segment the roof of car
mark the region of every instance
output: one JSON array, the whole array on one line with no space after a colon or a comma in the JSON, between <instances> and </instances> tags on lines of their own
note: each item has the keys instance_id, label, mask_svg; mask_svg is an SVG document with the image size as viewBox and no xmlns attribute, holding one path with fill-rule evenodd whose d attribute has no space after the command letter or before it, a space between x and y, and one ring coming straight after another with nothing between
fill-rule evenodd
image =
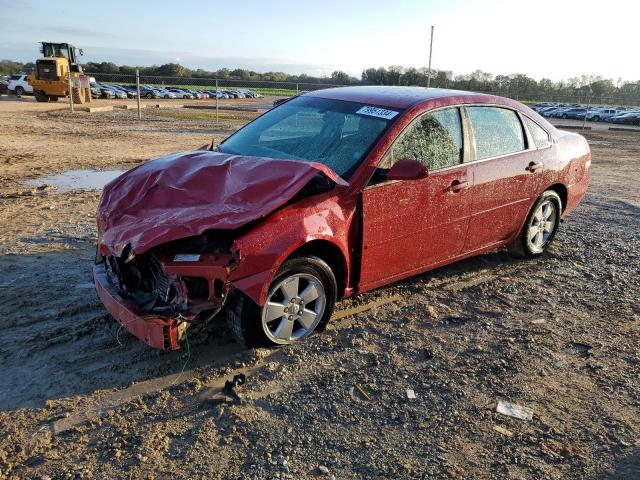
<instances>
[{"instance_id":1,"label":"roof of car","mask_svg":"<svg viewBox=\"0 0 640 480\"><path fill-rule=\"evenodd\" d=\"M485 95L479 93L457 90L435 88L392 86L355 86L351 87L340 87L324 89L306 93L303 95L322 98L357 102L404 109L431 99L447 97L460 97L471 96L476 97Z\"/></svg>"}]
</instances>

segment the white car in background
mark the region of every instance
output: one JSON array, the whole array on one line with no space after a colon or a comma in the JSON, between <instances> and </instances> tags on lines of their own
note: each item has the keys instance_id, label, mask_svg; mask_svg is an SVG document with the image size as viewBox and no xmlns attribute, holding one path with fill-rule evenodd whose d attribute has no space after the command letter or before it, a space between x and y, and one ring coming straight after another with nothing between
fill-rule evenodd
<instances>
[{"instance_id":1,"label":"white car in background","mask_svg":"<svg viewBox=\"0 0 640 480\"><path fill-rule=\"evenodd\" d=\"M32 86L27 82L28 75L24 74L17 74L19 75L14 75L9 78L9 83L7 89L10 93L13 93L17 95L23 95L26 93L32 94L33 90Z\"/></svg>"},{"instance_id":2,"label":"white car in background","mask_svg":"<svg viewBox=\"0 0 640 480\"><path fill-rule=\"evenodd\" d=\"M162 98L169 99L176 99L177 95L174 93L166 89L160 88L156 88L156 89Z\"/></svg>"},{"instance_id":3,"label":"white car in background","mask_svg":"<svg viewBox=\"0 0 640 480\"><path fill-rule=\"evenodd\" d=\"M622 111L615 109L609 109L603 108L605 109L597 109L589 111L586 116L586 119L590 121L596 121L596 122L605 120L610 118L616 115Z\"/></svg>"},{"instance_id":4,"label":"white car in background","mask_svg":"<svg viewBox=\"0 0 640 480\"><path fill-rule=\"evenodd\" d=\"M176 95L176 98L185 99L183 98L189 99L193 99L194 97L191 93L178 89L168 89L168 91Z\"/></svg>"}]
</instances>

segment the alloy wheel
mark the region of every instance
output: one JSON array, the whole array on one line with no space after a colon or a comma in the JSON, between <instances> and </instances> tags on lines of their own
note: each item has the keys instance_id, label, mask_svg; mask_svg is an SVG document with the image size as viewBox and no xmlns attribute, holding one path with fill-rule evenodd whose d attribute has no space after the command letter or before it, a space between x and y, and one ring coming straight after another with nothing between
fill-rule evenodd
<instances>
[{"instance_id":1,"label":"alloy wheel","mask_svg":"<svg viewBox=\"0 0 640 480\"><path fill-rule=\"evenodd\" d=\"M297 273L283 278L273 286L262 309L262 327L267 337L276 344L288 344L307 336L313 332L322 319L326 306L327 301L325 291L321 281L313 275L302 273Z\"/></svg>"},{"instance_id":2,"label":"alloy wheel","mask_svg":"<svg viewBox=\"0 0 640 480\"><path fill-rule=\"evenodd\" d=\"M533 253L541 253L552 236L557 222L557 205L551 200L546 200L539 205L535 212L531 217L528 230L527 240Z\"/></svg>"}]
</instances>

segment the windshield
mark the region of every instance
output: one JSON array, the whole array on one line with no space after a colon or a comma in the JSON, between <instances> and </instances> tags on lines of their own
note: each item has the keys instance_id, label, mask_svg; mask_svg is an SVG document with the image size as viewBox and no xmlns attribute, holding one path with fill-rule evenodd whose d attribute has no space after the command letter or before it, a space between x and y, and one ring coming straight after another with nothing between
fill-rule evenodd
<instances>
[{"instance_id":1,"label":"windshield","mask_svg":"<svg viewBox=\"0 0 640 480\"><path fill-rule=\"evenodd\" d=\"M351 102L302 96L293 99L273 109L238 131L218 147L218 151L231 154L309 161L321 163L329 167L345 179L349 177L388 126L397 118L399 111Z\"/></svg>"}]
</instances>

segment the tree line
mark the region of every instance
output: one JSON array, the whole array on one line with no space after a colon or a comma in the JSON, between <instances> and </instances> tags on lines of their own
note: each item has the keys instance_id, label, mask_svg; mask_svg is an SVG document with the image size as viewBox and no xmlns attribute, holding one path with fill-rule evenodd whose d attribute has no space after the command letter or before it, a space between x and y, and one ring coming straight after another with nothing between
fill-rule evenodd
<instances>
[{"instance_id":1,"label":"tree line","mask_svg":"<svg viewBox=\"0 0 640 480\"><path fill-rule=\"evenodd\" d=\"M560 101L602 102L609 101L640 103L640 81L628 81L608 79L594 75L583 75L559 81L544 78L540 80L536 80L524 74L496 75L478 70L468 74L454 75L452 71L434 70L431 74L431 87L458 89L492 93L522 100L542 99ZM233 69L223 68L213 71L201 69L191 69L175 63L145 67L119 66L111 62L89 62L84 65L84 70L92 73L133 75L138 67L142 76L182 77L187 78L215 78L229 80L304 83L342 85L403 85L426 86L428 82L428 73L425 68L407 68L400 66L369 68L363 71L359 79L341 71L335 71L329 76L316 77L305 74L295 75L279 72L267 72L261 73L246 69ZM0 76L21 72L29 73L35 66L33 62L23 63L3 59L0 63Z\"/></svg>"}]
</instances>

